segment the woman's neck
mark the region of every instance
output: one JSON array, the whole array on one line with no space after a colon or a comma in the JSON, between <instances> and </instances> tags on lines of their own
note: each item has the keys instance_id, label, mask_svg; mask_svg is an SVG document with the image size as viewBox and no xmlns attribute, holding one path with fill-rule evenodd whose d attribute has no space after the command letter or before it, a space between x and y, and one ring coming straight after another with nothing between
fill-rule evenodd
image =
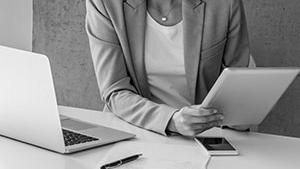
<instances>
[{"instance_id":1,"label":"woman's neck","mask_svg":"<svg viewBox=\"0 0 300 169\"><path fill-rule=\"evenodd\" d=\"M163 25L164 25L168 26L176 24L182 20L181 3L182 0L148 0L147 3L147 7L148 11L153 18L158 22ZM166 20L164 18L165 16Z\"/></svg>"},{"instance_id":2,"label":"woman's neck","mask_svg":"<svg viewBox=\"0 0 300 169\"><path fill-rule=\"evenodd\" d=\"M178 1L179 0L148 0L148 7L154 8L158 10L163 13L165 11L167 11L173 7Z\"/></svg>"}]
</instances>

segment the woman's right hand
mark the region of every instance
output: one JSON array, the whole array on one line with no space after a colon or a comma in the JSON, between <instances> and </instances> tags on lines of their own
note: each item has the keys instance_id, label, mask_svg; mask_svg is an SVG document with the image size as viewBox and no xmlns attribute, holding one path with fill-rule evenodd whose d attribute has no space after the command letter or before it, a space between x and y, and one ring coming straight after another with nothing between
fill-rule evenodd
<instances>
[{"instance_id":1,"label":"woman's right hand","mask_svg":"<svg viewBox=\"0 0 300 169\"><path fill-rule=\"evenodd\" d=\"M173 131L171 132L176 132L185 136L190 136L192 137L197 135L213 127L220 126L224 117L223 115L217 112L217 110L213 109L207 109L200 106L202 105L192 105L194 106L184 107L175 113L170 121L169 125L168 126L168 130Z\"/></svg>"}]
</instances>

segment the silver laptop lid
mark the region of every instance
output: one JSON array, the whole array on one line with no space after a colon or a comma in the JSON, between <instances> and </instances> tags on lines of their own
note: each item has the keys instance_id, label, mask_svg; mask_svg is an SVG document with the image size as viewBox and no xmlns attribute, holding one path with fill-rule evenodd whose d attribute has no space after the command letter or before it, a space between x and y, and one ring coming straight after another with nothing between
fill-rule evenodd
<instances>
[{"instance_id":1,"label":"silver laptop lid","mask_svg":"<svg viewBox=\"0 0 300 169\"><path fill-rule=\"evenodd\" d=\"M63 153L65 149L61 126L60 122L52 76L49 61L47 57L43 55L0 46L0 126L0 134L12 138L48 149Z\"/></svg>"}]
</instances>

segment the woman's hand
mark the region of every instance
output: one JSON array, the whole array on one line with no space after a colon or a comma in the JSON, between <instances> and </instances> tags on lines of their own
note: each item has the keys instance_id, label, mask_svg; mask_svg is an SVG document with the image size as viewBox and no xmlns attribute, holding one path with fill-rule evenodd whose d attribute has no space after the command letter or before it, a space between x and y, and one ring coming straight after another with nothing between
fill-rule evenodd
<instances>
[{"instance_id":1,"label":"woman's hand","mask_svg":"<svg viewBox=\"0 0 300 169\"><path fill-rule=\"evenodd\" d=\"M185 107L176 112L173 116L168 126L168 130L173 131L171 132L176 132L185 136L195 136L200 133L204 131L213 127L220 126L224 117L222 117L224 116L216 111L218 110L212 109L206 109L201 107L201 105L194 105L189 107Z\"/></svg>"}]
</instances>

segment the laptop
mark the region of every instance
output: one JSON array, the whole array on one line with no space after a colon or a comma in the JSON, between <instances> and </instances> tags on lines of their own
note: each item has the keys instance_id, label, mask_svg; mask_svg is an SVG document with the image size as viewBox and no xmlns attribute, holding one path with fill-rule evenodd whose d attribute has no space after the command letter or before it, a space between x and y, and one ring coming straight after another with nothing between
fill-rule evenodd
<instances>
[{"instance_id":1,"label":"laptop","mask_svg":"<svg viewBox=\"0 0 300 169\"><path fill-rule=\"evenodd\" d=\"M203 101L201 106L209 108L214 108L224 115L223 125L257 125L261 123L290 85L299 74L300 68L229 68L225 68Z\"/></svg>"},{"instance_id":2,"label":"laptop","mask_svg":"<svg viewBox=\"0 0 300 169\"><path fill-rule=\"evenodd\" d=\"M27 143L53 151L66 154L75 152L128 139L135 138L134 134L90 123L64 116L60 116L58 108L49 60L46 56L39 54L1 46L0 47L0 131L0 135Z\"/></svg>"}]
</instances>

